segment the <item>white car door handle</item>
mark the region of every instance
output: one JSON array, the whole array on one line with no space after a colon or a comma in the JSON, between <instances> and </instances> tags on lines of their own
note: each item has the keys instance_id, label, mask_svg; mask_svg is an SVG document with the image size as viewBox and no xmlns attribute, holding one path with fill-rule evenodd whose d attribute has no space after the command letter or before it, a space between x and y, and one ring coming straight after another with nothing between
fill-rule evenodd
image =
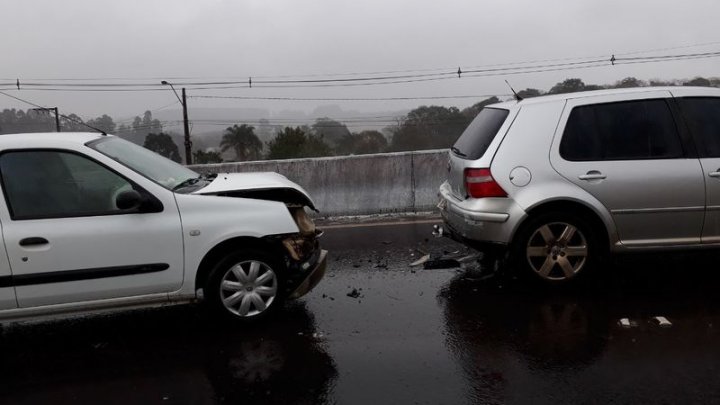
<instances>
[{"instance_id":1,"label":"white car door handle","mask_svg":"<svg viewBox=\"0 0 720 405\"><path fill-rule=\"evenodd\" d=\"M598 171L590 171L585 174L577 177L581 180L596 180L605 179L607 176Z\"/></svg>"},{"instance_id":2,"label":"white car door handle","mask_svg":"<svg viewBox=\"0 0 720 405\"><path fill-rule=\"evenodd\" d=\"M707 175L710 177L715 178L720 178L720 171L716 171L715 172L711 172Z\"/></svg>"},{"instance_id":3,"label":"white car door handle","mask_svg":"<svg viewBox=\"0 0 720 405\"><path fill-rule=\"evenodd\" d=\"M27 246L31 246L44 245L49 243L50 242L46 239L42 237L29 237L23 239L19 241L19 245L24 247Z\"/></svg>"}]
</instances>

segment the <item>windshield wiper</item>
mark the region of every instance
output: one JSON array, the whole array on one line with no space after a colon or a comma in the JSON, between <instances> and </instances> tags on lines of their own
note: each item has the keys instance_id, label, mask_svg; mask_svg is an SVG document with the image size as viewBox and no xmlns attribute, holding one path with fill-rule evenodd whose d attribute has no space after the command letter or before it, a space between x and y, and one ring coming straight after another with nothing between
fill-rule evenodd
<instances>
[{"instance_id":1,"label":"windshield wiper","mask_svg":"<svg viewBox=\"0 0 720 405\"><path fill-rule=\"evenodd\" d=\"M179 189L187 187L195 184L202 179L203 179L203 175L193 178L189 178L185 180L173 187L172 191L176 191Z\"/></svg>"},{"instance_id":2,"label":"windshield wiper","mask_svg":"<svg viewBox=\"0 0 720 405\"><path fill-rule=\"evenodd\" d=\"M459 150L459 149L454 146L452 148L451 146L451 151L457 155L461 157L467 157L467 155Z\"/></svg>"},{"instance_id":3,"label":"windshield wiper","mask_svg":"<svg viewBox=\"0 0 720 405\"><path fill-rule=\"evenodd\" d=\"M171 191L176 191L180 189L194 185L200 181L205 181L210 182L217 177L217 173L204 173L194 178L189 178L183 181L174 187Z\"/></svg>"}]
</instances>

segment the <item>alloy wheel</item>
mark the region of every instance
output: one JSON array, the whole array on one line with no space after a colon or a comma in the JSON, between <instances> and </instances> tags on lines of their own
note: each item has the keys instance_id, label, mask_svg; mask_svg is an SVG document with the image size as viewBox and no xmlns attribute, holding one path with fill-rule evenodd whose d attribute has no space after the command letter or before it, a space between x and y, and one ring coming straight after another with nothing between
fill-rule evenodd
<instances>
[{"instance_id":1,"label":"alloy wheel","mask_svg":"<svg viewBox=\"0 0 720 405\"><path fill-rule=\"evenodd\" d=\"M578 274L586 265L588 254L588 246L586 238L576 226L563 222L553 222L541 226L535 230L529 239L526 249L526 257L532 269L543 279L555 281L567 280Z\"/></svg>"}]
</instances>

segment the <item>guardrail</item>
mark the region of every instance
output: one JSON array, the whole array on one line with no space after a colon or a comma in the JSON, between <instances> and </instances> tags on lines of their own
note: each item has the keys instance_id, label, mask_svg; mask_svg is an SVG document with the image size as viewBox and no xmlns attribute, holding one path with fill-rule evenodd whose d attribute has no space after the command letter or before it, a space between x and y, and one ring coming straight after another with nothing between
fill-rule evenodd
<instances>
[{"instance_id":1,"label":"guardrail","mask_svg":"<svg viewBox=\"0 0 720 405\"><path fill-rule=\"evenodd\" d=\"M422 212L435 210L438 189L447 176L448 150L436 150L390 153L352 156L227 163L198 165L190 166L197 171L219 173L272 171L282 174L303 187L309 192L322 216L362 215L409 212Z\"/></svg>"}]
</instances>

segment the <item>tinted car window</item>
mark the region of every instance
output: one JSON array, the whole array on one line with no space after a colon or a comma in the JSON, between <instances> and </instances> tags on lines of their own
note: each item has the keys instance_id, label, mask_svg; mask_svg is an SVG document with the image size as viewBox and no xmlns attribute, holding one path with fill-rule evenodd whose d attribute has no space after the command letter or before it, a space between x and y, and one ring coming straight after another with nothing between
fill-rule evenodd
<instances>
[{"instance_id":1,"label":"tinted car window","mask_svg":"<svg viewBox=\"0 0 720 405\"><path fill-rule=\"evenodd\" d=\"M693 134L699 145L699 152L701 157L720 157L720 98L682 98L678 100L684 117L687 124Z\"/></svg>"},{"instance_id":2,"label":"tinted car window","mask_svg":"<svg viewBox=\"0 0 720 405\"><path fill-rule=\"evenodd\" d=\"M115 197L120 191L132 189L132 185L120 176L91 160L75 154L57 151L20 151L4 153L0 157L0 172L2 176L4 191L13 219L23 219L57 217L68 217L112 213L121 211L115 206Z\"/></svg>"},{"instance_id":3,"label":"tinted car window","mask_svg":"<svg viewBox=\"0 0 720 405\"><path fill-rule=\"evenodd\" d=\"M565 160L576 161L625 160L648 159L662 159L679 158L683 156L681 141L670 108L664 99L653 99L581 106L573 109L567 123L560 146L560 154Z\"/></svg>"},{"instance_id":4,"label":"tinted car window","mask_svg":"<svg viewBox=\"0 0 720 405\"><path fill-rule=\"evenodd\" d=\"M492 108L484 108L461 135L452 148L453 153L460 157L473 160L480 158L485 152L509 114L508 110Z\"/></svg>"}]
</instances>

